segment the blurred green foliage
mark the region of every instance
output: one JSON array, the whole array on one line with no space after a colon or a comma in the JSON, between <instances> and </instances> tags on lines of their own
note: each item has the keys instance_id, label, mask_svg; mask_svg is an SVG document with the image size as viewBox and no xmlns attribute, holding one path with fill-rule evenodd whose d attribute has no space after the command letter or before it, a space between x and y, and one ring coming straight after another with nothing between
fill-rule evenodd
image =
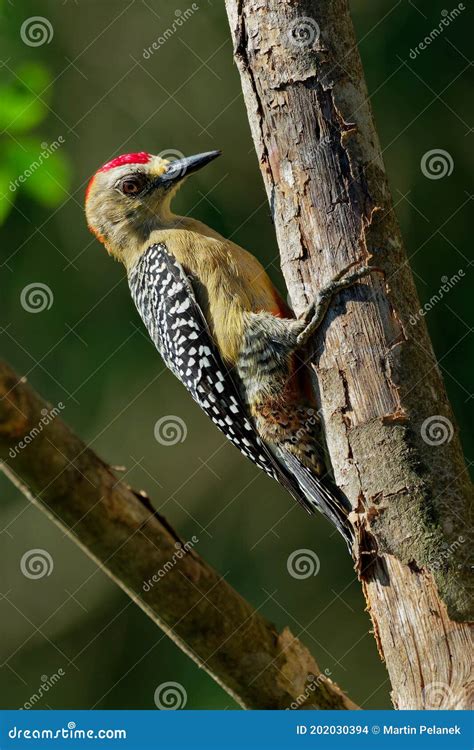
<instances>
[{"instance_id":1,"label":"blurred green foliage","mask_svg":"<svg viewBox=\"0 0 474 750\"><path fill-rule=\"evenodd\" d=\"M342 542L322 519L309 520L277 485L266 478L225 441L162 364L132 307L123 271L86 230L82 207L85 184L98 166L120 152L173 149L189 154L220 147L225 155L189 181L177 198L176 210L196 216L258 255L284 294L271 218L251 140L223 4L207 1L147 59L143 54L186 9L175 1L45 0L40 7L29 1L3 4L0 36L3 64L0 73L0 193L9 199L2 203L1 288L2 354L52 403L65 402L63 417L105 460L126 466L125 481L145 489L185 540L197 535L197 551L219 569L235 587L280 628L286 625L308 645L321 665L359 703L374 709L390 706L388 677L377 653L360 589ZM464 269L466 277L426 316L432 339L460 425L468 457L472 452L470 397L474 358L471 343L469 278L472 260L467 176L473 159L468 144L471 99L469 79L470 9L414 61L408 53L438 22L444 4L355 0L351 4L372 103L397 210L423 304L439 289L441 277ZM2 480L0 565L7 572L1 606L2 628L0 691L4 707L20 707L37 689L43 677L63 668L66 674L38 708L154 708L153 693L159 683L172 679L185 685L189 708L235 708L231 699L184 655L70 541L6 481ZM455 161L452 175L441 180L427 180L419 170L423 153L434 148L445 148ZM28 581L18 566L23 552L37 547L48 550L55 563L51 576ZM322 564L318 576L298 581L287 574L287 556L300 547L313 549ZM172 447L160 446L153 437L155 421L168 413L186 420L187 440ZM55 35L40 46L27 46L20 37L23 22L41 12L49 20ZM55 304L34 315L21 306L21 290L37 281L50 287ZM9 185L38 157L43 143L57 143L61 137L65 143L12 194Z\"/></svg>"},{"instance_id":2,"label":"blurred green foliage","mask_svg":"<svg viewBox=\"0 0 474 750\"><path fill-rule=\"evenodd\" d=\"M45 65L40 62L28 61L17 67L16 71L3 67L2 74L4 80L0 81L0 127L3 132L0 142L0 222L4 220L13 207L13 201L17 190L22 191L46 207L52 208L67 196L67 191L70 181L70 170L67 158L62 152L50 151L51 146L36 134L37 129L48 116L50 108L46 99L51 97L52 77ZM42 92L47 92L45 98Z\"/></svg>"}]
</instances>

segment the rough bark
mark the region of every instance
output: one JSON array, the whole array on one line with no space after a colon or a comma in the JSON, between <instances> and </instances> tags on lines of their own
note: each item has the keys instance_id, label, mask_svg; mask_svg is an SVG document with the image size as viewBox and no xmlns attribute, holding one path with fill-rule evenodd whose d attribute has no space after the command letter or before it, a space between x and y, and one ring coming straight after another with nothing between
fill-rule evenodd
<instances>
[{"instance_id":1,"label":"rough bark","mask_svg":"<svg viewBox=\"0 0 474 750\"><path fill-rule=\"evenodd\" d=\"M468 508L472 499L472 490L462 455L456 427L422 316L415 315L420 307L393 208L354 33L346 0L225 0L251 128L274 219L284 275L296 313L300 314L320 287L351 262L366 262L383 270L336 298L317 337L312 360L316 374L324 424L336 481L351 501L358 540L354 555L374 627L378 648L386 663L392 683L394 705L399 708L467 708L470 704L468 619L472 619L472 586L468 564Z\"/></svg>"},{"instance_id":2,"label":"rough bark","mask_svg":"<svg viewBox=\"0 0 474 750\"><path fill-rule=\"evenodd\" d=\"M117 479L112 470L74 434L45 401L4 363L0 362L0 454L1 468L23 493L50 516L151 618L182 649L203 668L244 708L263 709L303 708L308 709L350 709L357 708L319 668L306 647L286 628L280 633L197 554L192 541L182 542L166 521L154 511L148 498Z\"/></svg>"}]
</instances>

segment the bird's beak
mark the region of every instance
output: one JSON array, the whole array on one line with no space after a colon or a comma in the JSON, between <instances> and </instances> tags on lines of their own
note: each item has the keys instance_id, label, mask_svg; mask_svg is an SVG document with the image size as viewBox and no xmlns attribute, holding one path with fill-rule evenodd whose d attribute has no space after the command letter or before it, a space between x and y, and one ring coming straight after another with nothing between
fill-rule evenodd
<instances>
[{"instance_id":1,"label":"bird's beak","mask_svg":"<svg viewBox=\"0 0 474 750\"><path fill-rule=\"evenodd\" d=\"M188 175L200 169L222 154L220 150L216 150L174 160L170 163L165 173L160 176L159 181L160 185L170 185L182 179Z\"/></svg>"}]
</instances>

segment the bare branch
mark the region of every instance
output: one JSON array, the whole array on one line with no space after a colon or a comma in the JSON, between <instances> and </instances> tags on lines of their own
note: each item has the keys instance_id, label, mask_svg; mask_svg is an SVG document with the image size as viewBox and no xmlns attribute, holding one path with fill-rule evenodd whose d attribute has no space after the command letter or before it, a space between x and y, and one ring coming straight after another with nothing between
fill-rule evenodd
<instances>
[{"instance_id":1,"label":"bare branch","mask_svg":"<svg viewBox=\"0 0 474 750\"><path fill-rule=\"evenodd\" d=\"M0 452L1 468L26 496L51 517L148 615L174 642L203 668L245 709L281 709L289 707L312 709L348 709L357 708L328 677L322 673L306 647L286 628L280 633L195 552L193 540L182 543L166 521L154 511L147 497L134 491L116 478L111 468L84 444L57 415L56 411L4 363L0 362Z\"/></svg>"}]
</instances>

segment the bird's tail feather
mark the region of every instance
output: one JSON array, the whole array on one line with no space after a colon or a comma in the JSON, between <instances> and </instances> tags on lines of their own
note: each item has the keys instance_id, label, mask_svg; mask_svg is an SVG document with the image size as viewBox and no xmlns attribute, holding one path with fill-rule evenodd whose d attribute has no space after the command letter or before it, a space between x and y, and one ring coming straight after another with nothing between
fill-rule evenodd
<instances>
[{"instance_id":1,"label":"bird's tail feather","mask_svg":"<svg viewBox=\"0 0 474 750\"><path fill-rule=\"evenodd\" d=\"M280 459L295 480L304 497L296 497L306 509L318 510L341 532L350 550L354 537L353 530L348 518L351 508L349 502L334 483L329 475L322 477L317 477L291 452L283 448L279 448L278 452Z\"/></svg>"}]
</instances>

